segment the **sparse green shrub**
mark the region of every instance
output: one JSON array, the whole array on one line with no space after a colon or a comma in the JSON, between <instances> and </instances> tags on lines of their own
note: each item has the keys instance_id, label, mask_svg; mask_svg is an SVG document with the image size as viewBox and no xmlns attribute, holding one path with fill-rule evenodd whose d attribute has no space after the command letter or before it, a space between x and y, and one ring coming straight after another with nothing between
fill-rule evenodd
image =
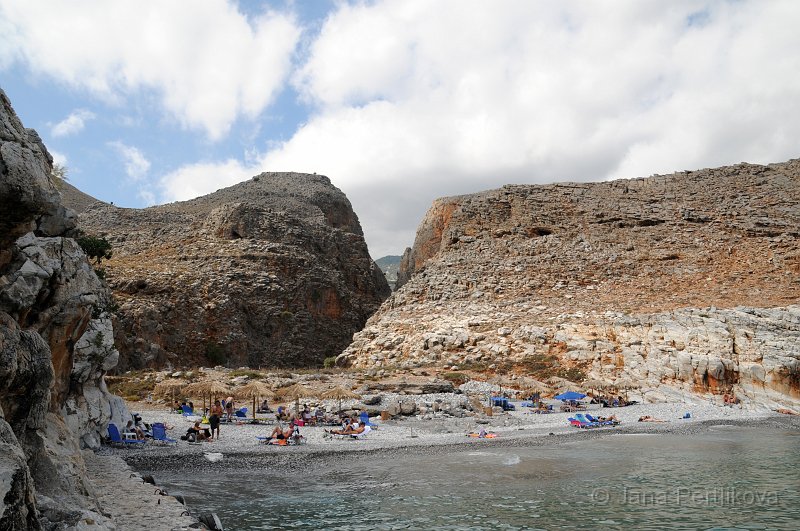
<instances>
[{"instance_id":1,"label":"sparse green shrub","mask_svg":"<svg viewBox=\"0 0 800 531\"><path fill-rule=\"evenodd\" d=\"M230 372L229 376L233 378L238 377L245 376L251 379L258 379L264 376L261 372L255 370L249 369L237 369Z\"/></svg>"},{"instance_id":2,"label":"sparse green shrub","mask_svg":"<svg viewBox=\"0 0 800 531\"><path fill-rule=\"evenodd\" d=\"M586 379L586 375L584 371L576 367L570 368L565 368L558 371L558 376L559 376L573 382L578 382L582 381Z\"/></svg>"},{"instance_id":3,"label":"sparse green shrub","mask_svg":"<svg viewBox=\"0 0 800 531\"><path fill-rule=\"evenodd\" d=\"M147 378L142 378L134 374L133 376L105 377L106 383L110 392L123 398L129 401L138 401L145 398L152 393L156 383L153 379Z\"/></svg>"},{"instance_id":4,"label":"sparse green shrub","mask_svg":"<svg viewBox=\"0 0 800 531\"><path fill-rule=\"evenodd\" d=\"M106 239L93 236L81 236L76 239L76 241L90 259L95 259L95 263L99 265L102 259L110 259L112 256L112 245Z\"/></svg>"},{"instance_id":5,"label":"sparse green shrub","mask_svg":"<svg viewBox=\"0 0 800 531\"><path fill-rule=\"evenodd\" d=\"M460 372L447 372L441 374L442 378L452 383L457 386L465 383L469 380L469 376L464 373Z\"/></svg>"},{"instance_id":6,"label":"sparse green shrub","mask_svg":"<svg viewBox=\"0 0 800 531\"><path fill-rule=\"evenodd\" d=\"M326 357L323 362L323 367L326 368L331 368L335 367L336 363L336 360L337 356L333 356L329 357Z\"/></svg>"}]
</instances>

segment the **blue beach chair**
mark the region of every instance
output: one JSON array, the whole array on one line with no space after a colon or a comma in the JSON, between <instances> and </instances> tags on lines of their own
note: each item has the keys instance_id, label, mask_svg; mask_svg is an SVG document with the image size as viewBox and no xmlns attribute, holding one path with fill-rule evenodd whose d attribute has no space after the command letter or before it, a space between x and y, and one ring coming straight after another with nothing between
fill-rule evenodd
<instances>
[{"instance_id":1,"label":"blue beach chair","mask_svg":"<svg viewBox=\"0 0 800 531\"><path fill-rule=\"evenodd\" d=\"M372 429L377 429L379 425L372 423L370 423L368 414L366 411L362 412L361 412L359 416L359 420Z\"/></svg>"},{"instance_id":2,"label":"blue beach chair","mask_svg":"<svg viewBox=\"0 0 800 531\"><path fill-rule=\"evenodd\" d=\"M144 444L147 442L145 440L135 439L123 439L116 425L112 423L110 423L107 428L109 437L112 445L117 446L126 447L135 446L139 446Z\"/></svg>"},{"instance_id":3,"label":"blue beach chair","mask_svg":"<svg viewBox=\"0 0 800 531\"><path fill-rule=\"evenodd\" d=\"M580 422L587 425L587 427L598 427L602 425L599 421L595 420L593 421L585 417L583 414L577 413L576 415L575 413L575 418Z\"/></svg>"},{"instance_id":4,"label":"blue beach chair","mask_svg":"<svg viewBox=\"0 0 800 531\"><path fill-rule=\"evenodd\" d=\"M596 418L589 414L585 414L586 419L587 419L591 422L596 422L602 425L617 425L620 423L619 421L609 420L602 421Z\"/></svg>"},{"instance_id":5,"label":"blue beach chair","mask_svg":"<svg viewBox=\"0 0 800 531\"><path fill-rule=\"evenodd\" d=\"M154 444L162 444L164 445L173 444L177 445L177 440L168 437L166 433L166 426L162 423L154 423L152 426L152 436Z\"/></svg>"}]
</instances>

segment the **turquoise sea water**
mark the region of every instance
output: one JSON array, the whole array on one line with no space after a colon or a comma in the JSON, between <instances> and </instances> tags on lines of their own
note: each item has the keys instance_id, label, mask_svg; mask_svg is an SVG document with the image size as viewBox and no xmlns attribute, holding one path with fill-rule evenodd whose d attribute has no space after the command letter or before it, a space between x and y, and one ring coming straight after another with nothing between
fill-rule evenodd
<instances>
[{"instance_id":1,"label":"turquoise sea water","mask_svg":"<svg viewBox=\"0 0 800 531\"><path fill-rule=\"evenodd\" d=\"M800 431L719 426L696 435L624 435L545 446L502 448L484 445L433 455L413 453L343 457L332 465L292 474L279 470L238 469L190 476L177 472L154 472L155 478L173 494L183 494L193 512L216 512L228 530L292 528L297 529L692 529L800 529Z\"/></svg>"}]
</instances>

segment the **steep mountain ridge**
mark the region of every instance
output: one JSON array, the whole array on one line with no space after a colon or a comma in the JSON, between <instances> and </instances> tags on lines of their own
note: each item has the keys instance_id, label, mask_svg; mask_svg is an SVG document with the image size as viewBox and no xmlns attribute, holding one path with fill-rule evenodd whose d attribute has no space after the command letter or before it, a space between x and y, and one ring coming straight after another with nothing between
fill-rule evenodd
<instances>
[{"instance_id":1,"label":"steep mountain ridge","mask_svg":"<svg viewBox=\"0 0 800 531\"><path fill-rule=\"evenodd\" d=\"M421 223L413 247L404 253L397 285L403 286L388 299L340 357L338 362L362 367L482 365L513 373L565 374L615 381L627 377L639 382L652 400L680 392L718 392L734 388L750 399L796 406L800 393L800 353L797 304L800 299L800 160L766 166L747 164L654 177L595 183L563 183L540 186L509 185L497 190L436 200Z\"/></svg>"},{"instance_id":2,"label":"steep mountain ridge","mask_svg":"<svg viewBox=\"0 0 800 531\"><path fill-rule=\"evenodd\" d=\"M359 221L345 195L326 176L294 173L262 173L249 180L196 199L141 209L121 208L99 202L90 206L80 215L80 228L88 233L106 237L113 244L114 254L105 264L106 277L119 304L116 341L121 354L120 369L131 368L220 364L257 366L319 366L326 357L338 355L390 291L382 274L369 256Z\"/></svg>"}]
</instances>

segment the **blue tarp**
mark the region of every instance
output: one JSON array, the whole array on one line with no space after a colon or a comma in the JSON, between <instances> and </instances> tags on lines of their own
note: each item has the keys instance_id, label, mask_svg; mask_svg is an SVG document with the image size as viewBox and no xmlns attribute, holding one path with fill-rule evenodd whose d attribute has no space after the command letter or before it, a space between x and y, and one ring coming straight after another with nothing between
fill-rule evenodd
<instances>
[{"instance_id":1,"label":"blue tarp","mask_svg":"<svg viewBox=\"0 0 800 531\"><path fill-rule=\"evenodd\" d=\"M560 395L553 397L557 400L578 400L582 399L587 395L572 391L568 391Z\"/></svg>"}]
</instances>

